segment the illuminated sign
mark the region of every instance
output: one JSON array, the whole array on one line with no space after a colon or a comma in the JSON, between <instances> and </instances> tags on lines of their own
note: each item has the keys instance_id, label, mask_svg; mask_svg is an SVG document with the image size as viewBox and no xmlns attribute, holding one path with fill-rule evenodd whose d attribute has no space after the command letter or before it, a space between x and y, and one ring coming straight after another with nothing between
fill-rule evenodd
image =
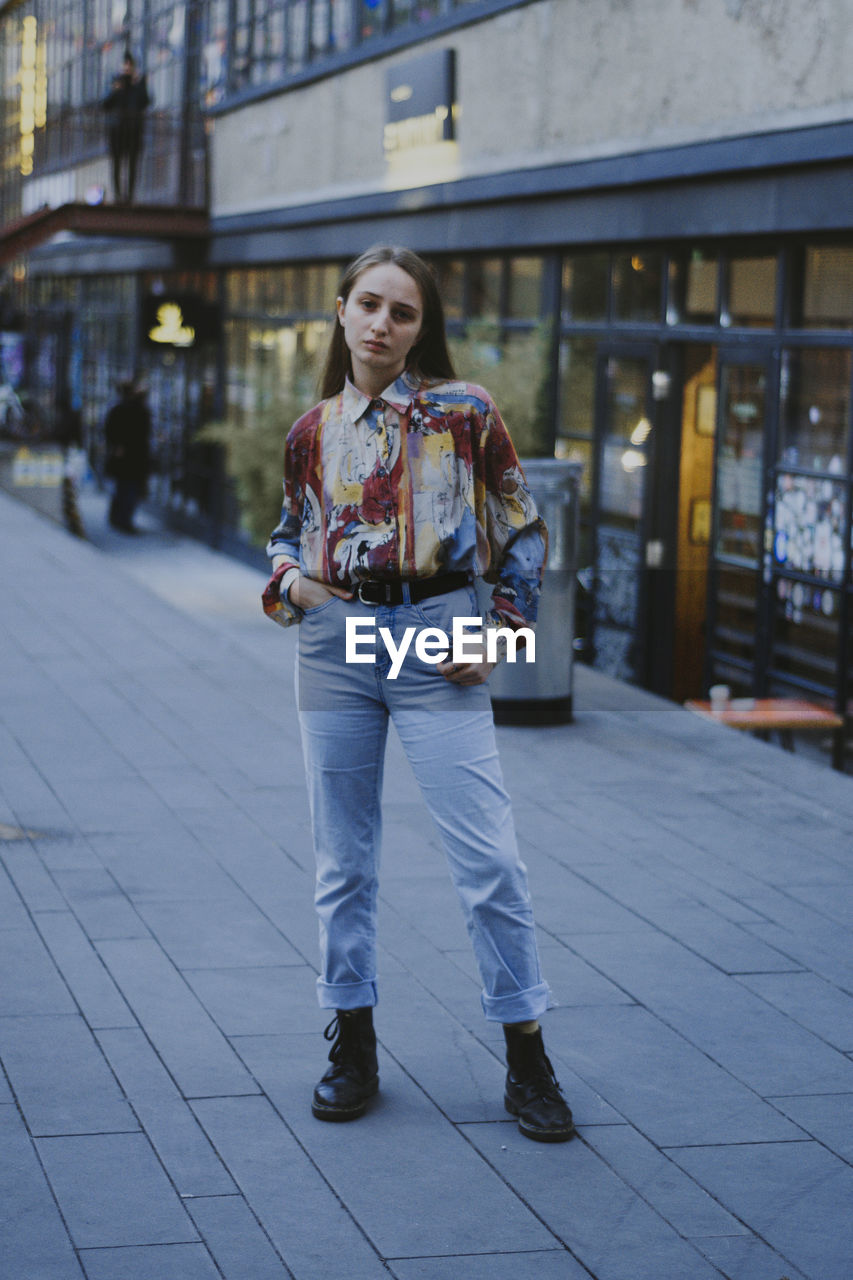
<instances>
[{"instance_id":1,"label":"illuminated sign","mask_svg":"<svg viewBox=\"0 0 853 1280\"><path fill-rule=\"evenodd\" d=\"M384 129L384 148L387 159L392 160L400 153L451 141L455 138L455 59L453 50L435 50L389 69L387 76L386 123Z\"/></svg>"},{"instance_id":2,"label":"illuminated sign","mask_svg":"<svg viewBox=\"0 0 853 1280\"><path fill-rule=\"evenodd\" d=\"M215 340L219 337L220 327L219 308L196 294L167 292L147 295L143 300L142 329L146 343L152 346L185 349L193 347L199 342Z\"/></svg>"}]
</instances>

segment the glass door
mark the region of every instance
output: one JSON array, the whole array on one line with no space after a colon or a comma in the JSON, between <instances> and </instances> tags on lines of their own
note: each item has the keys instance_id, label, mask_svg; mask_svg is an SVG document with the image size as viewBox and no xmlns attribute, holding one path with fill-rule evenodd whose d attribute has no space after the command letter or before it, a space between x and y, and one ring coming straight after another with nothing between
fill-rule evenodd
<instances>
[{"instance_id":1,"label":"glass door","mask_svg":"<svg viewBox=\"0 0 853 1280\"><path fill-rule=\"evenodd\" d=\"M592 634L593 663L597 668L620 679L644 683L644 572L647 561L647 495L653 450L654 414L652 383L656 355L654 348L629 347L600 350L597 383L597 473L595 555L596 566Z\"/></svg>"},{"instance_id":2,"label":"glass door","mask_svg":"<svg viewBox=\"0 0 853 1280\"><path fill-rule=\"evenodd\" d=\"M734 693L756 694L756 673L763 669L765 640L761 605L765 515L765 444L770 392L773 384L769 354L721 353L720 362L711 557L710 636L707 683L727 683Z\"/></svg>"}]
</instances>

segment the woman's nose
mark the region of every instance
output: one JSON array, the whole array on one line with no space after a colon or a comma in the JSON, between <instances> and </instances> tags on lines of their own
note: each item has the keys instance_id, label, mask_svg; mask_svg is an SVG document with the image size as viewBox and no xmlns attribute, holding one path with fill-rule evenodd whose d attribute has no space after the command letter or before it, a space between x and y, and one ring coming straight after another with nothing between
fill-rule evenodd
<instances>
[{"instance_id":1,"label":"woman's nose","mask_svg":"<svg viewBox=\"0 0 853 1280\"><path fill-rule=\"evenodd\" d=\"M374 313L372 327L376 330L383 332L387 329L388 323L388 312L384 309L380 309Z\"/></svg>"}]
</instances>

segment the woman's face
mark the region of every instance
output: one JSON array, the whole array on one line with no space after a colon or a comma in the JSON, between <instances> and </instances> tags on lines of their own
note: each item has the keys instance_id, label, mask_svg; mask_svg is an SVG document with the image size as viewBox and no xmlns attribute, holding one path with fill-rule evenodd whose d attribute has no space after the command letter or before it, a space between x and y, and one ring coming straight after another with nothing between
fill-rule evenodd
<instances>
[{"instance_id":1,"label":"woman's face","mask_svg":"<svg viewBox=\"0 0 853 1280\"><path fill-rule=\"evenodd\" d=\"M408 273L394 263L388 262L369 266L359 275L346 300L337 298L337 311L352 362L354 382L359 389L374 395L385 389L405 368L409 353L421 335L423 319L423 303L418 285Z\"/></svg>"}]
</instances>

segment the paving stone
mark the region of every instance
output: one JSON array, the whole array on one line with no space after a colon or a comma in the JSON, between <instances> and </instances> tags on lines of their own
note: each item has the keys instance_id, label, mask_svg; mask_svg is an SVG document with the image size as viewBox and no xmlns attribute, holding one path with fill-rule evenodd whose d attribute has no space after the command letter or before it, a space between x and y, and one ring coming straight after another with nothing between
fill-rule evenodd
<instances>
[{"instance_id":1,"label":"paving stone","mask_svg":"<svg viewBox=\"0 0 853 1280\"><path fill-rule=\"evenodd\" d=\"M47 836L39 836L36 846L40 860L49 872L80 871L102 871L102 866L85 837L72 835L53 835Z\"/></svg>"},{"instance_id":2,"label":"paving stone","mask_svg":"<svg viewBox=\"0 0 853 1280\"><path fill-rule=\"evenodd\" d=\"M549 1248L553 1241L537 1220L486 1165L387 1053L380 1056L381 1093L359 1125L325 1124L314 1119L308 1106L319 1067L313 1039L308 1054L304 1034L287 1037L241 1039L239 1050L284 1120L383 1257L399 1257ZM478 1204L478 1213L471 1214L471 1204Z\"/></svg>"},{"instance_id":3,"label":"paving stone","mask_svg":"<svg viewBox=\"0 0 853 1280\"><path fill-rule=\"evenodd\" d=\"M144 1135L139 1133L40 1138L36 1145L74 1243L80 1249L106 1248L115 1246L197 1242L198 1234Z\"/></svg>"},{"instance_id":4,"label":"paving stone","mask_svg":"<svg viewBox=\"0 0 853 1280\"><path fill-rule=\"evenodd\" d=\"M853 1169L816 1142L782 1142L766 1144L719 1145L669 1151L670 1156L735 1215L747 1222L768 1245L814 1280L849 1280L853 1243L853 1215L849 1212L853 1197Z\"/></svg>"},{"instance_id":5,"label":"paving stone","mask_svg":"<svg viewBox=\"0 0 853 1280\"><path fill-rule=\"evenodd\" d=\"M625 1118L657 1146L688 1143L781 1140L802 1136L798 1130L747 1088L646 1010L636 1006L554 1010L548 1017L547 1027L549 1056L571 1068Z\"/></svg>"},{"instance_id":6,"label":"paving stone","mask_svg":"<svg viewBox=\"0 0 853 1280\"><path fill-rule=\"evenodd\" d=\"M578 951L691 1042L761 1095L803 1092L838 1092L853 1088L853 1065L841 1054L725 976L669 938L657 932L639 942L636 938L580 937L573 942Z\"/></svg>"},{"instance_id":7,"label":"paving stone","mask_svg":"<svg viewBox=\"0 0 853 1280\"><path fill-rule=\"evenodd\" d=\"M101 941L98 948L111 974L183 1093L187 1097L256 1093L257 1088L218 1029L179 974L153 940Z\"/></svg>"},{"instance_id":8,"label":"paving stone","mask_svg":"<svg viewBox=\"0 0 853 1280\"><path fill-rule=\"evenodd\" d=\"M391 1274L398 1280L535 1280L588 1280L589 1272L583 1267L564 1249L521 1253L468 1255L463 1257L391 1260L390 1266Z\"/></svg>"},{"instance_id":9,"label":"paving stone","mask_svg":"<svg viewBox=\"0 0 853 1280\"><path fill-rule=\"evenodd\" d=\"M35 1135L137 1131L138 1125L85 1022L77 1014L62 1016L10 1017L0 1019L0 1056L30 1130Z\"/></svg>"},{"instance_id":10,"label":"paving stone","mask_svg":"<svg viewBox=\"0 0 853 1280\"><path fill-rule=\"evenodd\" d=\"M34 1014L39 1015L74 1013L76 1009L67 988L34 927L29 923L25 926L0 931L0 971L3 975L3 981L0 985L0 1017Z\"/></svg>"},{"instance_id":11,"label":"paving stone","mask_svg":"<svg viewBox=\"0 0 853 1280\"><path fill-rule=\"evenodd\" d=\"M101 866L94 868L54 870L53 877L63 896L65 903L70 906L89 938L95 940L110 938L138 938L150 936L149 931L123 890L108 871Z\"/></svg>"},{"instance_id":12,"label":"paving stone","mask_svg":"<svg viewBox=\"0 0 853 1280\"><path fill-rule=\"evenodd\" d=\"M236 1187L168 1073L141 1030L118 1029L99 1031L97 1039L154 1148L180 1194L188 1196L230 1195L236 1192Z\"/></svg>"},{"instance_id":13,"label":"paving stone","mask_svg":"<svg viewBox=\"0 0 853 1280\"><path fill-rule=\"evenodd\" d=\"M242 1196L233 1195L208 1198L198 1198L187 1201L186 1206L225 1280L289 1280L289 1272Z\"/></svg>"},{"instance_id":14,"label":"paving stone","mask_svg":"<svg viewBox=\"0 0 853 1280\"><path fill-rule=\"evenodd\" d=\"M314 989L314 974L306 965L283 967L187 970L184 974L185 979L223 1034L229 1037L280 1033L290 1030L294 1024L294 1011L303 1001L306 991Z\"/></svg>"},{"instance_id":15,"label":"paving stone","mask_svg":"<svg viewBox=\"0 0 853 1280\"><path fill-rule=\"evenodd\" d=\"M5 1275L11 1280L84 1280L84 1274L21 1117L14 1106L0 1106L0 1145L3 1155L0 1165L0 1238L2 1242L2 1264Z\"/></svg>"},{"instance_id":16,"label":"paving stone","mask_svg":"<svg viewBox=\"0 0 853 1280\"><path fill-rule=\"evenodd\" d=\"M54 882L48 874L30 841L19 841L0 846L5 867L23 901L30 912L63 910L66 905ZM0 904L0 916L5 916L2 904Z\"/></svg>"},{"instance_id":17,"label":"paving stone","mask_svg":"<svg viewBox=\"0 0 853 1280\"><path fill-rule=\"evenodd\" d=\"M586 1269L600 1280L659 1280L663 1277L689 1276L691 1280L719 1280L719 1273L630 1187L623 1182L591 1149L578 1139L562 1145L535 1144L521 1135L514 1124L463 1126L463 1131L469 1140Z\"/></svg>"},{"instance_id":18,"label":"paving stone","mask_svg":"<svg viewBox=\"0 0 853 1280\"><path fill-rule=\"evenodd\" d=\"M28 912L14 883L6 867L2 866L0 870L0 931L12 929L25 930L30 927L30 920ZM8 846L0 845L4 863L9 853Z\"/></svg>"},{"instance_id":19,"label":"paving stone","mask_svg":"<svg viewBox=\"0 0 853 1280\"><path fill-rule=\"evenodd\" d=\"M681 1235L697 1243L695 1237L748 1234L748 1230L728 1213L677 1166L631 1126L623 1124L594 1127L584 1131L585 1141L613 1170L617 1175L640 1195Z\"/></svg>"},{"instance_id":20,"label":"paving stone","mask_svg":"<svg viewBox=\"0 0 853 1280\"><path fill-rule=\"evenodd\" d=\"M188 903L162 902L139 902L138 911L160 944L180 969L232 969L238 967L255 968L261 966L303 965L303 959L253 903L235 887L227 898Z\"/></svg>"},{"instance_id":21,"label":"paving stone","mask_svg":"<svg viewBox=\"0 0 853 1280\"><path fill-rule=\"evenodd\" d=\"M752 1236L731 1236L701 1239L694 1242L714 1266L729 1280L806 1280L803 1273L760 1240Z\"/></svg>"},{"instance_id":22,"label":"paving stone","mask_svg":"<svg viewBox=\"0 0 853 1280\"><path fill-rule=\"evenodd\" d=\"M196 1100L192 1105L212 1142L236 1180L246 1200L296 1280L323 1280L339 1275L343 1265L347 1280L387 1280L387 1271L351 1215L265 1097ZM326 1126L344 1130L348 1126Z\"/></svg>"},{"instance_id":23,"label":"paving stone","mask_svg":"<svg viewBox=\"0 0 853 1280\"><path fill-rule=\"evenodd\" d=\"M122 829L107 836L95 833L90 836L92 847L133 904L145 902L199 902L232 897L233 882L198 845L197 840L170 817L166 821L149 823L140 831Z\"/></svg>"},{"instance_id":24,"label":"paving stone","mask_svg":"<svg viewBox=\"0 0 853 1280\"><path fill-rule=\"evenodd\" d=\"M838 881L830 884L793 884L787 886L787 892L798 901L808 904L814 909L850 929L853 925L853 884Z\"/></svg>"},{"instance_id":25,"label":"paving stone","mask_svg":"<svg viewBox=\"0 0 853 1280\"><path fill-rule=\"evenodd\" d=\"M204 1244L167 1244L154 1246L88 1249L81 1250L81 1257L86 1270L87 1280L155 1280L206 1280L221 1280L221 1276Z\"/></svg>"},{"instance_id":26,"label":"paving stone","mask_svg":"<svg viewBox=\"0 0 853 1280\"><path fill-rule=\"evenodd\" d=\"M87 1022L91 1027L134 1026L136 1021L90 941L69 911L65 910L56 912L40 912L36 917L37 927L55 962L62 973Z\"/></svg>"},{"instance_id":27,"label":"paving stone","mask_svg":"<svg viewBox=\"0 0 853 1280\"><path fill-rule=\"evenodd\" d=\"M777 1108L804 1130L849 1164L853 1164L853 1093L837 1095L831 1094L811 1096L777 1097L770 1100Z\"/></svg>"},{"instance_id":28,"label":"paving stone","mask_svg":"<svg viewBox=\"0 0 853 1280\"><path fill-rule=\"evenodd\" d=\"M740 978L744 985L801 1025L844 1052L853 1050L853 997L814 974L801 973L748 975Z\"/></svg>"}]
</instances>

